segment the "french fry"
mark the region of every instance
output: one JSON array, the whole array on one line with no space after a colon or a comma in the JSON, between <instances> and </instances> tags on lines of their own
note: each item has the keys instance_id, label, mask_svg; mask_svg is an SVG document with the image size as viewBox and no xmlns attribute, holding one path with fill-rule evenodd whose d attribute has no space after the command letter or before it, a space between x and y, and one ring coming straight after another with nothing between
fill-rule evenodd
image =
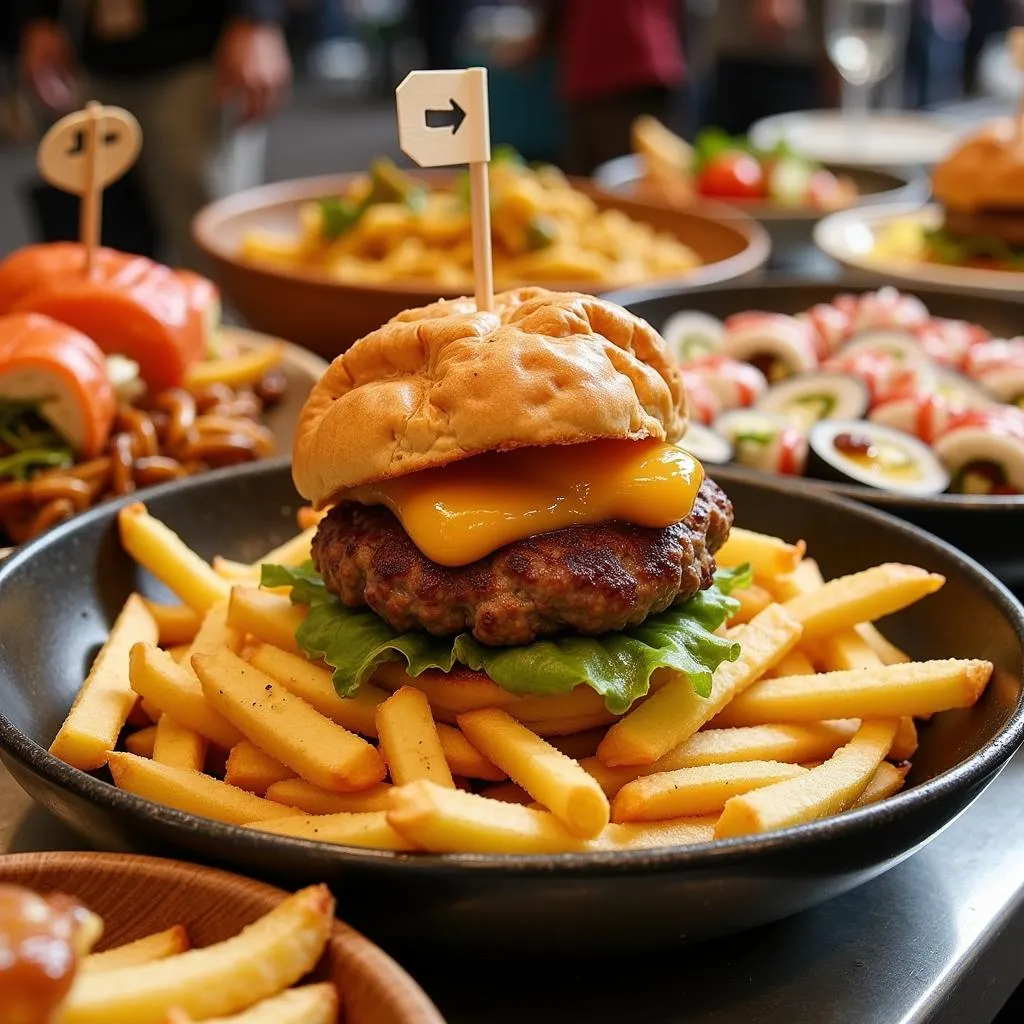
<instances>
[{"instance_id":1,"label":"french fry","mask_svg":"<svg viewBox=\"0 0 1024 1024\"><path fill-rule=\"evenodd\" d=\"M651 764L686 740L789 651L801 637L801 626L779 605L772 605L743 628L741 653L738 661L722 663L713 675L711 694L706 698L698 696L687 678L681 677L672 680L610 728L597 751L598 758L607 766Z\"/></svg>"},{"instance_id":2,"label":"french fry","mask_svg":"<svg viewBox=\"0 0 1024 1024\"><path fill-rule=\"evenodd\" d=\"M524 854L572 852L588 849L587 841L571 835L553 814L508 802L502 802L457 789L450 789L422 780L405 786L394 786L389 795L387 821L411 843L433 852L490 853Z\"/></svg>"},{"instance_id":3,"label":"french fry","mask_svg":"<svg viewBox=\"0 0 1024 1024\"><path fill-rule=\"evenodd\" d=\"M276 783L296 778L292 770L275 759L247 740L243 740L230 751L226 762L224 782L263 796L267 790Z\"/></svg>"},{"instance_id":4,"label":"french fry","mask_svg":"<svg viewBox=\"0 0 1024 1024\"><path fill-rule=\"evenodd\" d=\"M622 787L612 803L612 817L615 822L648 821L708 815L720 811L732 796L797 777L807 771L798 765L768 761L746 761L733 763L704 765L642 776Z\"/></svg>"},{"instance_id":5,"label":"french fry","mask_svg":"<svg viewBox=\"0 0 1024 1024\"><path fill-rule=\"evenodd\" d=\"M458 724L471 743L536 800L549 809L574 836L593 839L609 822L609 801L597 782L576 762L536 735L501 709L485 709L458 716Z\"/></svg>"},{"instance_id":6,"label":"french fry","mask_svg":"<svg viewBox=\"0 0 1024 1024\"><path fill-rule=\"evenodd\" d=\"M733 591L731 596L737 599L740 604L739 608L729 620L730 625L746 624L773 602L773 597L766 589L756 584L752 584L751 586Z\"/></svg>"},{"instance_id":7,"label":"french fry","mask_svg":"<svg viewBox=\"0 0 1024 1024\"><path fill-rule=\"evenodd\" d=\"M264 819L300 815L296 809L264 799L198 772L173 767L123 752L109 754L108 762L116 787L157 803L188 813L236 825Z\"/></svg>"},{"instance_id":8,"label":"french fry","mask_svg":"<svg viewBox=\"0 0 1024 1024\"><path fill-rule=\"evenodd\" d=\"M303 779L296 777L273 783L265 793L266 798L298 809L308 815L328 815L340 813L354 813L386 810L388 793L391 788L391 783L380 783L357 792L341 793L322 789Z\"/></svg>"},{"instance_id":9,"label":"french fry","mask_svg":"<svg viewBox=\"0 0 1024 1024\"><path fill-rule=\"evenodd\" d=\"M808 594L820 588L825 583L817 562L812 558L804 558L790 574L764 581L779 602L785 602L798 596Z\"/></svg>"},{"instance_id":10,"label":"french fry","mask_svg":"<svg viewBox=\"0 0 1024 1024\"><path fill-rule=\"evenodd\" d=\"M131 594L114 623L108 638L99 652L50 748L50 753L71 766L84 771L99 769L107 761L107 754L115 748L118 737L137 699L129 681L129 652L135 643L156 643L158 634L157 625L141 598L136 594Z\"/></svg>"},{"instance_id":11,"label":"french fry","mask_svg":"<svg viewBox=\"0 0 1024 1024\"><path fill-rule=\"evenodd\" d=\"M236 586L231 589L228 616L229 625L243 632L252 634L260 640L292 653L297 653L295 632L305 619L306 612L303 606L292 604L287 596L261 590L256 587Z\"/></svg>"},{"instance_id":12,"label":"french fry","mask_svg":"<svg viewBox=\"0 0 1024 1024\"><path fill-rule=\"evenodd\" d=\"M815 643L816 662L825 671L836 671L878 667L884 665L883 661L855 628L851 628L823 637Z\"/></svg>"},{"instance_id":13,"label":"french fry","mask_svg":"<svg viewBox=\"0 0 1024 1024\"><path fill-rule=\"evenodd\" d=\"M290 566L299 566L311 558L311 545L316 532L316 524L305 528L298 534L267 552L253 563L253 567L259 572L261 564L276 564Z\"/></svg>"},{"instance_id":14,"label":"french fry","mask_svg":"<svg viewBox=\"0 0 1024 1024\"><path fill-rule=\"evenodd\" d=\"M876 653L884 664L906 663L911 660L910 656L892 643L871 623L861 623L853 627Z\"/></svg>"},{"instance_id":15,"label":"french fry","mask_svg":"<svg viewBox=\"0 0 1024 1024\"><path fill-rule=\"evenodd\" d=\"M848 742L859 728L860 720L851 719L809 723L801 725L766 725L741 728L703 729L651 765L640 767L606 767L596 757L583 760L582 765L599 783L609 797L614 797L624 785L641 776L712 764L724 764L751 761L769 761L798 763L830 757L838 748Z\"/></svg>"},{"instance_id":16,"label":"french fry","mask_svg":"<svg viewBox=\"0 0 1024 1024\"><path fill-rule=\"evenodd\" d=\"M528 806L534 803L533 798L519 786L511 782L507 782L489 786L481 793L489 799Z\"/></svg>"},{"instance_id":17,"label":"french fry","mask_svg":"<svg viewBox=\"0 0 1024 1024\"><path fill-rule=\"evenodd\" d=\"M438 785L453 788L454 783L426 696L419 690L406 685L397 690L376 708L376 719L381 753L394 783L400 785L422 779L433 781Z\"/></svg>"},{"instance_id":18,"label":"french fry","mask_svg":"<svg viewBox=\"0 0 1024 1024\"><path fill-rule=\"evenodd\" d=\"M726 803L715 829L715 838L729 838L789 827L835 814L849 808L862 794L889 751L899 725L895 718L864 722L852 740L821 765L795 778L732 798Z\"/></svg>"},{"instance_id":19,"label":"french fry","mask_svg":"<svg viewBox=\"0 0 1024 1024\"><path fill-rule=\"evenodd\" d=\"M267 643L261 643L250 653L248 660L254 666L336 723L363 736L377 737L376 716L377 706L388 697L388 692L370 683L363 683L352 697L341 698L333 686L331 671L312 663L300 655L286 651Z\"/></svg>"},{"instance_id":20,"label":"french fry","mask_svg":"<svg viewBox=\"0 0 1024 1024\"><path fill-rule=\"evenodd\" d=\"M651 822L612 823L593 841L594 849L612 850L691 845L713 841L716 816L706 816Z\"/></svg>"},{"instance_id":21,"label":"french fry","mask_svg":"<svg viewBox=\"0 0 1024 1024\"><path fill-rule=\"evenodd\" d=\"M297 526L301 530L305 530L317 526L330 510L326 509L317 510L309 506L302 506L297 510L296 517Z\"/></svg>"},{"instance_id":22,"label":"french fry","mask_svg":"<svg viewBox=\"0 0 1024 1024\"><path fill-rule=\"evenodd\" d=\"M785 722L804 722L848 717L868 718L917 716L947 709L972 706L984 690L992 671L992 664L984 661L948 659L849 671L761 680L739 695L714 720L715 727L733 727Z\"/></svg>"},{"instance_id":23,"label":"french fry","mask_svg":"<svg viewBox=\"0 0 1024 1024\"><path fill-rule=\"evenodd\" d=\"M377 750L364 739L336 724L254 667L226 649L213 654L193 655L192 664L200 680L206 700L257 746L310 782L332 790L357 790L381 781L386 773L384 762Z\"/></svg>"},{"instance_id":24,"label":"french fry","mask_svg":"<svg viewBox=\"0 0 1024 1024\"><path fill-rule=\"evenodd\" d=\"M166 958L186 951L191 947L186 929L179 924L167 929L144 937L106 951L90 954L81 961L80 969L84 971L101 971L124 967L135 966Z\"/></svg>"},{"instance_id":25,"label":"french fry","mask_svg":"<svg viewBox=\"0 0 1024 1024\"><path fill-rule=\"evenodd\" d=\"M795 572L807 547L802 540L790 545L778 538L733 526L726 541L715 555L716 564L725 567L734 567L750 563L756 577L770 579Z\"/></svg>"},{"instance_id":26,"label":"french fry","mask_svg":"<svg viewBox=\"0 0 1024 1024\"><path fill-rule=\"evenodd\" d=\"M244 638L242 633L228 623L228 602L220 601L210 607L204 616L199 628L189 646L188 656L184 664L187 671L192 672L191 657L196 654L213 654L222 649L226 649L236 654L240 651Z\"/></svg>"},{"instance_id":27,"label":"french fry","mask_svg":"<svg viewBox=\"0 0 1024 1024\"><path fill-rule=\"evenodd\" d=\"M129 675L132 688L147 702L151 702L163 712L169 714L181 724L194 730L224 749L231 749L244 738L242 733L223 716L211 707L204 696L201 685L191 671L177 664L170 655L150 644L140 643L132 647L129 660Z\"/></svg>"},{"instance_id":28,"label":"french fry","mask_svg":"<svg viewBox=\"0 0 1024 1024\"><path fill-rule=\"evenodd\" d=\"M815 666L805 652L797 648L790 651L784 656L770 669L765 673L765 677L771 677L785 675L811 675L815 673Z\"/></svg>"},{"instance_id":29,"label":"french fry","mask_svg":"<svg viewBox=\"0 0 1024 1024\"><path fill-rule=\"evenodd\" d=\"M436 729L446 761L453 775L489 781L503 781L507 777L504 772L485 758L457 728L443 723L436 723Z\"/></svg>"},{"instance_id":30,"label":"french fry","mask_svg":"<svg viewBox=\"0 0 1024 1024\"><path fill-rule=\"evenodd\" d=\"M191 390L202 390L213 384L225 384L231 387L238 387L256 382L281 362L284 354L284 345L277 342L259 346L241 354L217 359L205 360L192 363L187 373L185 386Z\"/></svg>"},{"instance_id":31,"label":"french fry","mask_svg":"<svg viewBox=\"0 0 1024 1024\"><path fill-rule=\"evenodd\" d=\"M589 731L615 721L616 717L608 711L602 711L574 717L565 717L524 721L530 731L539 736L548 739L552 739L570 736L580 732ZM512 717L517 717L509 711Z\"/></svg>"},{"instance_id":32,"label":"french fry","mask_svg":"<svg viewBox=\"0 0 1024 1024\"><path fill-rule=\"evenodd\" d=\"M340 845L401 851L415 849L415 845L394 829L388 821L384 810L361 812L340 812L332 814L291 817L274 821L256 821L247 826L255 830L286 836Z\"/></svg>"},{"instance_id":33,"label":"french fry","mask_svg":"<svg viewBox=\"0 0 1024 1024\"><path fill-rule=\"evenodd\" d=\"M878 767L862 794L853 803L852 807L862 807L890 797L900 790L910 769L909 764L895 765L884 760Z\"/></svg>"},{"instance_id":34,"label":"french fry","mask_svg":"<svg viewBox=\"0 0 1024 1024\"><path fill-rule=\"evenodd\" d=\"M110 1024L115 1021L131 1021L135 1024L159 1024L171 1009L176 1008L199 1020L236 1013L282 991L308 973L319 960L333 925L334 902L326 886L313 886L286 898L276 908L229 940L142 965L83 973L76 981L61 1013L61 1024Z\"/></svg>"},{"instance_id":35,"label":"french fry","mask_svg":"<svg viewBox=\"0 0 1024 1024\"><path fill-rule=\"evenodd\" d=\"M151 724L156 724L163 712L153 701L139 695L136 707L141 710ZM177 664L177 659L168 651L166 654L171 658L173 663Z\"/></svg>"},{"instance_id":36,"label":"french fry","mask_svg":"<svg viewBox=\"0 0 1024 1024\"><path fill-rule=\"evenodd\" d=\"M126 719L126 726L139 730L147 728L155 723L145 708L141 699L136 694L136 699ZM157 713L157 721L159 717L159 713Z\"/></svg>"},{"instance_id":37,"label":"french fry","mask_svg":"<svg viewBox=\"0 0 1024 1024\"><path fill-rule=\"evenodd\" d=\"M945 582L944 577L914 566L892 563L886 563L855 574L833 579L811 592L791 598L783 605L804 627L804 640L811 640L850 628L862 622L875 620L899 610L938 590Z\"/></svg>"},{"instance_id":38,"label":"french fry","mask_svg":"<svg viewBox=\"0 0 1024 1024\"><path fill-rule=\"evenodd\" d=\"M191 644L182 644L166 648L167 652L178 664L187 665L191 652Z\"/></svg>"},{"instance_id":39,"label":"french fry","mask_svg":"<svg viewBox=\"0 0 1024 1024\"><path fill-rule=\"evenodd\" d=\"M153 760L174 767L195 771L202 771L207 750L208 740L198 732L181 724L165 712L157 723L152 756Z\"/></svg>"},{"instance_id":40,"label":"french fry","mask_svg":"<svg viewBox=\"0 0 1024 1024\"><path fill-rule=\"evenodd\" d=\"M124 742L125 749L138 756L147 757L152 757L155 744L157 726L149 725L126 736Z\"/></svg>"},{"instance_id":41,"label":"french fry","mask_svg":"<svg viewBox=\"0 0 1024 1024\"><path fill-rule=\"evenodd\" d=\"M915 722L912 717L902 717L899 722L899 726L889 756L894 762L908 761L916 752L918 745L918 736Z\"/></svg>"},{"instance_id":42,"label":"french fry","mask_svg":"<svg viewBox=\"0 0 1024 1024\"><path fill-rule=\"evenodd\" d=\"M595 756L599 744L607 729L599 727L585 731L563 736L553 736L548 741L563 753L578 761Z\"/></svg>"},{"instance_id":43,"label":"french fry","mask_svg":"<svg viewBox=\"0 0 1024 1024\"><path fill-rule=\"evenodd\" d=\"M229 597L229 586L210 566L184 543L179 536L163 523L149 515L144 503L136 502L121 509L117 515L122 545L131 556L196 612L203 614L214 604Z\"/></svg>"},{"instance_id":44,"label":"french fry","mask_svg":"<svg viewBox=\"0 0 1024 1024\"><path fill-rule=\"evenodd\" d=\"M207 1018L203 1024L335 1024L338 1019L338 994L332 983L320 983L300 986L286 990L279 995L270 997L237 1014L227 1017ZM179 1009L174 1009L165 1018L163 1024L196 1024L195 1019Z\"/></svg>"},{"instance_id":45,"label":"french fry","mask_svg":"<svg viewBox=\"0 0 1024 1024\"><path fill-rule=\"evenodd\" d=\"M192 608L185 604L175 605L166 604L148 599L144 599L147 608L157 624L159 645L166 648L190 643L198 630L202 617Z\"/></svg>"}]
</instances>

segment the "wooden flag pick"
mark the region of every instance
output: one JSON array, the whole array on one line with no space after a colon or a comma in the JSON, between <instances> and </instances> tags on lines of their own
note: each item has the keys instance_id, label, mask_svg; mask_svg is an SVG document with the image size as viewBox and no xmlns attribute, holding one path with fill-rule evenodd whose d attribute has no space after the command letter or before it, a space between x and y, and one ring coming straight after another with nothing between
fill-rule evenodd
<instances>
[{"instance_id":1,"label":"wooden flag pick","mask_svg":"<svg viewBox=\"0 0 1024 1024\"><path fill-rule=\"evenodd\" d=\"M1019 72L1024 76L1024 27L1017 27L1009 30L1007 38L1009 51L1012 63ZM1024 141L1024 85L1022 85L1018 101L1014 126L1014 135L1018 142Z\"/></svg>"},{"instance_id":2,"label":"wooden flag pick","mask_svg":"<svg viewBox=\"0 0 1024 1024\"><path fill-rule=\"evenodd\" d=\"M494 294L488 170L490 150L487 74L485 67L447 71L416 71L409 74L396 89L400 149L420 166L429 167L468 164L469 172L475 298L478 311L494 310Z\"/></svg>"},{"instance_id":3,"label":"wooden flag pick","mask_svg":"<svg viewBox=\"0 0 1024 1024\"><path fill-rule=\"evenodd\" d=\"M103 190L127 172L137 159L142 143L141 129L134 116L122 108L103 105L93 101L82 110L74 112L57 121L44 135L37 152L37 166L43 179L58 189L81 197L79 234L85 253L84 271L87 275L91 272L95 253L100 241Z\"/></svg>"}]
</instances>

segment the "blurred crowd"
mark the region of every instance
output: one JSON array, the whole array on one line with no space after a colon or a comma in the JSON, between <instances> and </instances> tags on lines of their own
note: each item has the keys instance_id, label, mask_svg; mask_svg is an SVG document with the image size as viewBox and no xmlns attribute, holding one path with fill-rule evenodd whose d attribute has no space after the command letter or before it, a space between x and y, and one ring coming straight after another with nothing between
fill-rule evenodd
<instances>
[{"instance_id":1,"label":"blurred crowd","mask_svg":"<svg viewBox=\"0 0 1024 1024\"><path fill-rule=\"evenodd\" d=\"M0 0L0 138L30 139L50 117L92 98L126 106L140 119L147 144L137 173L125 181L113 203L123 211L121 246L143 250L151 244L140 232L158 231L186 264L194 261L187 227L192 213L211 197L255 184L262 174L263 126L279 109L294 81L332 80L367 98L388 96L405 70L484 64L490 68L493 134L533 158L554 160L573 173L589 174L599 162L628 151L630 122L640 113L650 113L687 135L707 124L740 134L759 118L788 111L837 105L844 87L826 52L827 6L859 0L351 0ZM970 94L978 88L979 55L1017 19L1016 0L887 0L908 5L910 21L892 72L880 86L877 101L886 106L922 107ZM38 189L38 216L58 234L67 217L60 199Z\"/></svg>"}]
</instances>

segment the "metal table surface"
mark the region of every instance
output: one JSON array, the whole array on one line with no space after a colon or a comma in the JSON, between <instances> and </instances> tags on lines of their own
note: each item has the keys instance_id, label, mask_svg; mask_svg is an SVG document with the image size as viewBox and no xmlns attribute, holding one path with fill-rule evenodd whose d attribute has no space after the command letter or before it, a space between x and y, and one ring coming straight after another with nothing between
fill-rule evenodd
<instances>
[{"instance_id":1,"label":"metal table surface","mask_svg":"<svg viewBox=\"0 0 1024 1024\"><path fill-rule=\"evenodd\" d=\"M1017 756L980 799L935 841L888 874L821 907L743 935L637 958L507 962L470 961L464 956L398 956L436 1002L450 1024L574 1024L606 1024L948 1024L989 1024L1024 976L1024 756ZM0 852L81 848L77 838L28 800L0 768Z\"/></svg>"}]
</instances>

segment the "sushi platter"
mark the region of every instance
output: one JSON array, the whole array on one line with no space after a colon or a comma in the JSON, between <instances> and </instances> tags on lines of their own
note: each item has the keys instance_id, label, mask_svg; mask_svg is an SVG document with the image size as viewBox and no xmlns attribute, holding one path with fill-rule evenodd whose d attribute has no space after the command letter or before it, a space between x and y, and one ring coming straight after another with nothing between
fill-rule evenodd
<instances>
[{"instance_id":1,"label":"sushi platter","mask_svg":"<svg viewBox=\"0 0 1024 1024\"><path fill-rule=\"evenodd\" d=\"M698 294L665 291L623 292L611 296L670 337L687 384L692 419L686 441L707 465L730 463L756 476L766 473L803 477L809 487L822 488L884 508L935 533L975 557L1020 592L1024 592L1024 563L1015 540L1024 508L1024 416L1020 396L1024 373L1024 304L1016 298L963 294L925 285L906 293L879 286L877 278L851 279L839 287L828 282L782 281L714 288Z\"/></svg>"}]
</instances>

